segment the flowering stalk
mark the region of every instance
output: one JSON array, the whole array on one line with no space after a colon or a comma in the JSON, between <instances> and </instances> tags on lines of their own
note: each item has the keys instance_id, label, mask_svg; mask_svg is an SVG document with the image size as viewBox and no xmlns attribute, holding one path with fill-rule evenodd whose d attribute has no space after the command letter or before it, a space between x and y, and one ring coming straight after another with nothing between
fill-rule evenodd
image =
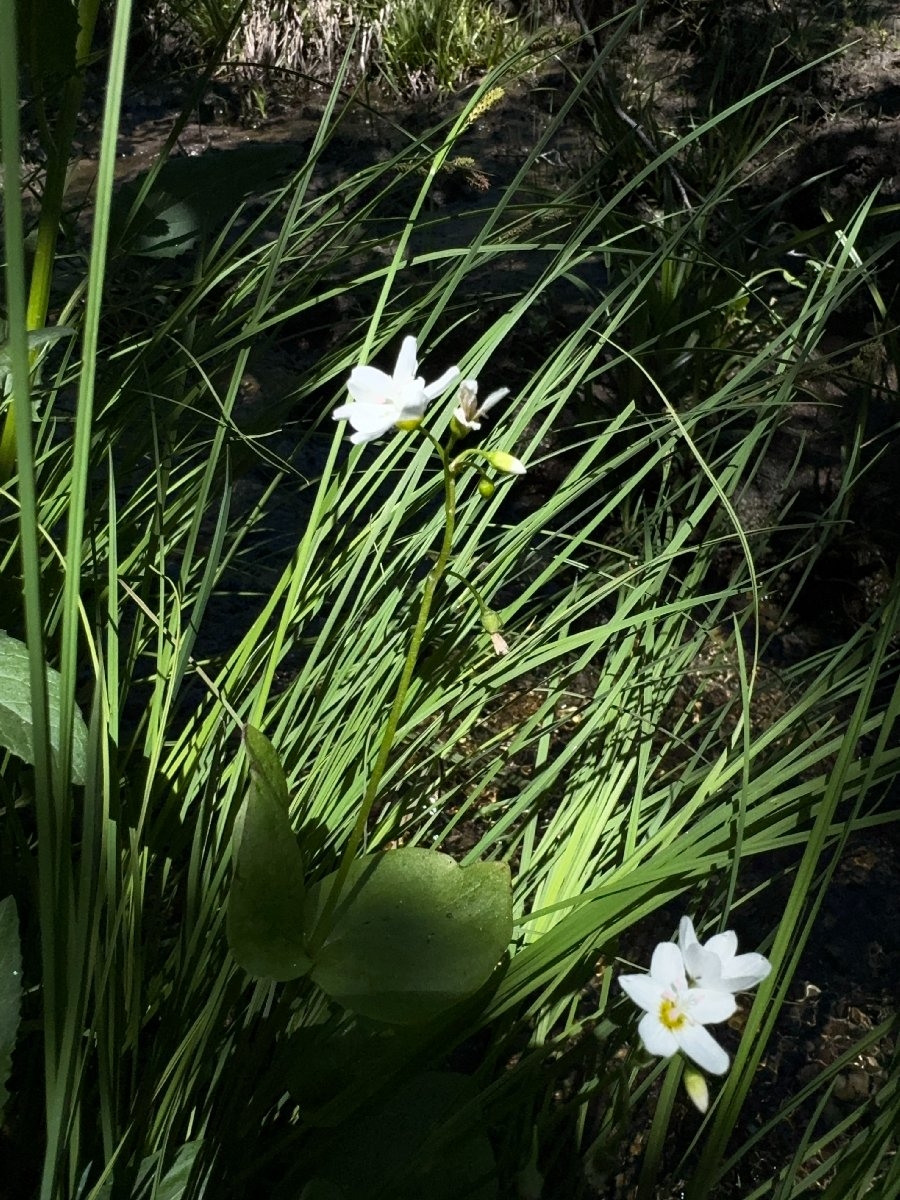
<instances>
[{"instance_id":1,"label":"flowering stalk","mask_svg":"<svg viewBox=\"0 0 900 1200\"><path fill-rule=\"evenodd\" d=\"M437 587L447 568L451 552L456 518L456 483L450 465L448 453L427 429L421 429L437 450L443 466L445 527L441 546L436 560L426 578L418 613L401 675L377 755L357 818L349 837L334 882L327 897L309 947L310 956L314 958L328 933L329 922L361 842L386 767L424 636Z\"/></svg>"},{"instance_id":2,"label":"flowering stalk","mask_svg":"<svg viewBox=\"0 0 900 1200\"><path fill-rule=\"evenodd\" d=\"M417 340L409 335L403 341L392 375L368 365L358 365L351 373L347 386L351 400L332 411L333 419L349 421L354 431L350 439L356 445L374 440L395 428L407 431L420 429L437 450L443 468L445 517L442 544L434 564L427 577L404 665L375 761L356 820L308 947L310 957L315 958L327 935L332 916L362 840L389 757L424 636L437 587L448 568L456 522L456 479L464 467L479 457L487 460L494 469L507 474L523 474L525 469L518 459L503 451L470 450L451 460L454 443L480 427L480 418L509 392L505 387L490 394L479 407L477 398L478 386L476 379L463 380L450 426L448 444L444 447L422 423L427 404L442 393L460 372L453 366L431 385L418 375ZM470 584L482 610L482 620L498 655L509 651L502 635L499 615L488 609Z\"/></svg>"}]
</instances>

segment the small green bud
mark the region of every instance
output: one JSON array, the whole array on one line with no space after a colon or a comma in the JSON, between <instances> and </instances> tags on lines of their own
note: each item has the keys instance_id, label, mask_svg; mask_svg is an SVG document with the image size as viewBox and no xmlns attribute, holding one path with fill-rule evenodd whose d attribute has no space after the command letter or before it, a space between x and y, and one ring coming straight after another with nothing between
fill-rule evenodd
<instances>
[{"instance_id":1,"label":"small green bud","mask_svg":"<svg viewBox=\"0 0 900 1200\"><path fill-rule=\"evenodd\" d=\"M489 608L485 607L481 614L483 627L487 633L492 634L500 632L503 625L502 620L499 613Z\"/></svg>"},{"instance_id":2,"label":"small green bud","mask_svg":"<svg viewBox=\"0 0 900 1200\"><path fill-rule=\"evenodd\" d=\"M522 475L526 473L526 469L520 460L506 452L497 450L484 452L484 456L495 469L505 474Z\"/></svg>"},{"instance_id":3,"label":"small green bud","mask_svg":"<svg viewBox=\"0 0 900 1200\"><path fill-rule=\"evenodd\" d=\"M481 496L486 499L490 499L494 495L496 488L494 484L486 478L481 478L478 484L478 490Z\"/></svg>"},{"instance_id":4,"label":"small green bud","mask_svg":"<svg viewBox=\"0 0 900 1200\"><path fill-rule=\"evenodd\" d=\"M683 1083L688 1096L696 1108L703 1114L707 1112L709 1104L709 1091L706 1079L700 1071L690 1065L686 1065L683 1074Z\"/></svg>"}]
</instances>

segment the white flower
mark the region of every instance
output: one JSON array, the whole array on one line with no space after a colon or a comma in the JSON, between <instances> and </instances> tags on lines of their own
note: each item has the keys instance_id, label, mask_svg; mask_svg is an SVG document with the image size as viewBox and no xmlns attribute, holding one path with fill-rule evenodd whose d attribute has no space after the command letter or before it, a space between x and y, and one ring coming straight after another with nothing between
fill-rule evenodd
<instances>
[{"instance_id":1,"label":"white flower","mask_svg":"<svg viewBox=\"0 0 900 1200\"><path fill-rule=\"evenodd\" d=\"M700 988L732 993L744 991L755 986L768 976L771 970L771 963L763 956L757 953L737 955L737 936L732 930L715 935L704 944L699 943L691 919L685 916L680 920L678 942L688 976Z\"/></svg>"},{"instance_id":2,"label":"white flower","mask_svg":"<svg viewBox=\"0 0 900 1200\"><path fill-rule=\"evenodd\" d=\"M729 1056L705 1028L706 1024L727 1020L736 1010L736 1002L731 992L689 986L681 951L675 943L665 942L657 945L653 953L649 974L620 975L619 982L626 993L645 1012L637 1030L648 1053L668 1058L680 1050L704 1069L715 1075L723 1074L729 1066Z\"/></svg>"},{"instance_id":3,"label":"white flower","mask_svg":"<svg viewBox=\"0 0 900 1200\"><path fill-rule=\"evenodd\" d=\"M505 639L499 631L490 634L493 648L495 652L498 656L505 656L509 651L509 646Z\"/></svg>"},{"instance_id":4,"label":"white flower","mask_svg":"<svg viewBox=\"0 0 900 1200\"><path fill-rule=\"evenodd\" d=\"M473 379L466 379L461 382L457 397L458 405L454 410L453 417L460 427L459 437L466 431L478 431L481 427L480 418L486 414L497 402L509 394L509 388L501 388L489 394L479 407L477 402L478 382Z\"/></svg>"},{"instance_id":5,"label":"white flower","mask_svg":"<svg viewBox=\"0 0 900 1200\"><path fill-rule=\"evenodd\" d=\"M366 365L357 366L352 371L347 385L352 401L333 410L332 417L337 420L348 419L355 430L350 440L357 445L379 437L394 427L413 428L421 421L428 403L442 393L459 373L458 367L452 367L433 383L426 386L423 378L415 376L418 368L416 339L408 335L403 341L392 376L376 368Z\"/></svg>"}]
</instances>

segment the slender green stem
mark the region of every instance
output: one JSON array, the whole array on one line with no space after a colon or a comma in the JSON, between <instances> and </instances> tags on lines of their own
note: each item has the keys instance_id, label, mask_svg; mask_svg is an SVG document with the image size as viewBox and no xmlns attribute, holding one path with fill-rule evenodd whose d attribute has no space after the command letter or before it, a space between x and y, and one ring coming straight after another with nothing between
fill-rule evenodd
<instances>
[{"instance_id":1,"label":"slender green stem","mask_svg":"<svg viewBox=\"0 0 900 1200\"><path fill-rule=\"evenodd\" d=\"M449 452L426 429L421 430L439 452L443 468L445 524L441 547L436 560L426 579L417 617L394 699L360 809L344 850L335 881L329 892L309 947L310 954L314 957L327 935L329 920L334 910L353 861L361 844L369 817L388 761L423 640L436 590L447 568L452 548L456 517L456 495L455 476L450 469Z\"/></svg>"}]
</instances>

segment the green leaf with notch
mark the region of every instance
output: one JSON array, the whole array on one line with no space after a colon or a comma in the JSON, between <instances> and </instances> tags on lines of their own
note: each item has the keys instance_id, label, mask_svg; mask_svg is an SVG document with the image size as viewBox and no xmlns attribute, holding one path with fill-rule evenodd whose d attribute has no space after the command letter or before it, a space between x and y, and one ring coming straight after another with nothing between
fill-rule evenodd
<instances>
[{"instance_id":1,"label":"green leaf with notch","mask_svg":"<svg viewBox=\"0 0 900 1200\"><path fill-rule=\"evenodd\" d=\"M384 1022L409 1023L428 1020L479 990L486 983L509 944L512 931L511 881L508 867L501 863L477 864L464 868L441 852L411 847L362 858L353 863L331 918L331 926L315 958L312 977L327 994L352 1011ZM311 938L336 875L331 875L309 890L304 927Z\"/></svg>"}]
</instances>

